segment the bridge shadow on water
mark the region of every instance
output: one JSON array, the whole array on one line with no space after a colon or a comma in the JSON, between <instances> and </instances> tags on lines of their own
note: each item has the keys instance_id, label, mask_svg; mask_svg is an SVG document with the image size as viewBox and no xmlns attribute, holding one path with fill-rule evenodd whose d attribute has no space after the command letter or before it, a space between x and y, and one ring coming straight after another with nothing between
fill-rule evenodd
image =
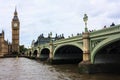
<instances>
[{"instance_id":1,"label":"bridge shadow on water","mask_svg":"<svg viewBox=\"0 0 120 80\"><path fill-rule=\"evenodd\" d=\"M58 64L56 65L61 64L79 64L79 62L83 61L80 59L62 59L60 60L53 60L49 62L52 64Z\"/></svg>"},{"instance_id":2,"label":"bridge shadow on water","mask_svg":"<svg viewBox=\"0 0 120 80\"><path fill-rule=\"evenodd\" d=\"M74 62L73 60L71 64L70 60L66 61L67 60L60 61L62 60L54 61L53 62L53 63L48 62L50 61L37 59L33 59L31 60L35 60L41 64L45 65L49 65L52 67L49 68L52 73L54 70L60 74L59 76L58 74L58 78L60 78L57 80L79 80L80 79L80 75L78 71L78 65L79 61L78 63L74 63Z\"/></svg>"},{"instance_id":3,"label":"bridge shadow on water","mask_svg":"<svg viewBox=\"0 0 120 80\"><path fill-rule=\"evenodd\" d=\"M85 69L86 67L89 72L86 73L91 74L100 74L104 73L109 74L120 74L120 64L118 63L97 63L95 64L83 65L83 68L85 65ZM56 67L56 66L61 69L63 67L61 66L67 65L65 66L67 70L67 68L70 69L70 68L73 69L71 67L73 67L74 65L75 69L74 67L76 73L80 72L81 73L79 69L79 63L83 60L78 59L64 60L49 60L43 59L41 60L37 58L30 58L39 62L41 62L45 64L51 65ZM70 67L70 64L71 66Z\"/></svg>"},{"instance_id":4,"label":"bridge shadow on water","mask_svg":"<svg viewBox=\"0 0 120 80\"><path fill-rule=\"evenodd\" d=\"M44 65L50 65L51 67L50 66L50 71L53 71L53 67L55 70L56 71L61 74L58 76L60 79L60 80L64 80L64 78L67 77L71 78L69 79L65 79L66 80L120 80L120 74L118 73L113 73L115 72L111 73L99 73L95 74L97 73L93 74L80 74L78 70L78 63L70 64L72 63L67 63L61 64L63 63L59 64L51 64L53 65L50 64L46 61L42 61L38 59L36 59L36 61ZM101 65L96 65L96 67L103 66ZM112 69L113 68L109 68L111 71ZM111 63L109 66L112 66ZM108 65L106 67L108 68Z\"/></svg>"}]
</instances>

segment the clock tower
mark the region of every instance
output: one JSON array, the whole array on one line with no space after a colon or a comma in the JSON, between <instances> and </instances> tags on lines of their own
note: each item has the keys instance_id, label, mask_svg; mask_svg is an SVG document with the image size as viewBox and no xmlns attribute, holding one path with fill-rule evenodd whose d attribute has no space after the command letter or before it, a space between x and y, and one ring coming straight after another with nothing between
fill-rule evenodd
<instances>
[{"instance_id":1,"label":"clock tower","mask_svg":"<svg viewBox=\"0 0 120 80\"><path fill-rule=\"evenodd\" d=\"M18 55L19 51L19 34L20 24L17 12L17 10L15 8L14 16L12 20L12 53L17 53Z\"/></svg>"}]
</instances>

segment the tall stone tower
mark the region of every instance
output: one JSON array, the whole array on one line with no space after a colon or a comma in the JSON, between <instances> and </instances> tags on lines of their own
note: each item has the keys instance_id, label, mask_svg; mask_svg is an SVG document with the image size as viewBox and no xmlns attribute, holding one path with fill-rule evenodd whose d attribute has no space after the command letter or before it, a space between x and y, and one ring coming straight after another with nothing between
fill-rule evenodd
<instances>
[{"instance_id":1,"label":"tall stone tower","mask_svg":"<svg viewBox=\"0 0 120 80\"><path fill-rule=\"evenodd\" d=\"M19 53L19 36L20 24L17 12L17 10L15 8L14 16L12 20L12 53Z\"/></svg>"}]
</instances>

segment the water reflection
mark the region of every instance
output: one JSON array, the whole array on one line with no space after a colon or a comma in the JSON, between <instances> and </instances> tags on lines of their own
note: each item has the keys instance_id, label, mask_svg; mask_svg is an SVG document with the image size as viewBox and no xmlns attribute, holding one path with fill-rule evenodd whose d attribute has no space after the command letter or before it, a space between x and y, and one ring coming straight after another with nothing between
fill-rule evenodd
<instances>
[{"instance_id":1,"label":"water reflection","mask_svg":"<svg viewBox=\"0 0 120 80\"><path fill-rule=\"evenodd\" d=\"M65 65L53 65L54 68L55 66L56 71L62 74L66 74L64 75L68 77L72 80L120 80L120 74L111 74L113 73L109 74L101 74L103 73L99 74L101 73L93 74L81 74L78 72L78 68L77 67L79 66L71 64L67 64Z\"/></svg>"},{"instance_id":2,"label":"water reflection","mask_svg":"<svg viewBox=\"0 0 120 80\"><path fill-rule=\"evenodd\" d=\"M48 65L44 65L37 62L33 60L31 60L24 58L20 58L17 60L14 58L7 58L3 59L0 59L1 64L0 67L0 80L57 80L58 78L58 73L54 71L55 72L51 72L49 69L50 66Z\"/></svg>"},{"instance_id":3,"label":"water reflection","mask_svg":"<svg viewBox=\"0 0 120 80\"><path fill-rule=\"evenodd\" d=\"M93 75L85 74L79 74L77 69L77 65L65 64L67 65L49 65L45 63L38 61L32 60L25 58L21 58L17 59L13 58L3 58L1 59L0 60L0 80L120 80L120 79L119 75L107 74L91 74Z\"/></svg>"}]
</instances>

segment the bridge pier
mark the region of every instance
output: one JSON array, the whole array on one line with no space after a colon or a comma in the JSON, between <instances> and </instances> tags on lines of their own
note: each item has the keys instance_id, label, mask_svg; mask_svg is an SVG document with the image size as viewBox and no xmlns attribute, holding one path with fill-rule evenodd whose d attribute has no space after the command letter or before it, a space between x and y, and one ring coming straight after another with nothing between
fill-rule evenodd
<instances>
[{"instance_id":1,"label":"bridge pier","mask_svg":"<svg viewBox=\"0 0 120 80\"><path fill-rule=\"evenodd\" d=\"M50 50L48 62L52 63L53 57L53 43L48 44L50 45Z\"/></svg>"},{"instance_id":2,"label":"bridge pier","mask_svg":"<svg viewBox=\"0 0 120 80\"><path fill-rule=\"evenodd\" d=\"M83 61L86 61L84 62L89 61L90 61L90 45L89 36L89 32L85 32L84 34L83 32Z\"/></svg>"},{"instance_id":3,"label":"bridge pier","mask_svg":"<svg viewBox=\"0 0 120 80\"><path fill-rule=\"evenodd\" d=\"M40 53L38 52L36 57L39 59L40 57Z\"/></svg>"},{"instance_id":4,"label":"bridge pier","mask_svg":"<svg viewBox=\"0 0 120 80\"><path fill-rule=\"evenodd\" d=\"M89 32L85 31L87 32L83 33L83 61L79 63L79 72L82 73L90 73L90 66L92 65L90 61L90 43L89 36Z\"/></svg>"}]
</instances>

